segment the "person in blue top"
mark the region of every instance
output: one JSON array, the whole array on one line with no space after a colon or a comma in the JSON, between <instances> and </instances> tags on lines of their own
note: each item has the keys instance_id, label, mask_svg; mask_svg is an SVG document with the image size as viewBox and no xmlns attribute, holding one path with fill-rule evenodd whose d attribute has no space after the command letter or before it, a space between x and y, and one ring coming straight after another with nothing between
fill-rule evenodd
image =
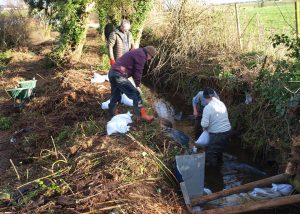
<instances>
[{"instance_id":1,"label":"person in blue top","mask_svg":"<svg viewBox=\"0 0 300 214\"><path fill-rule=\"evenodd\" d=\"M204 108L207 104L205 99L203 95L203 91L201 90L194 96L192 100L193 114L195 118L195 123L194 127L195 139L198 139L200 135L202 132L201 122L203 110ZM217 93L213 89L209 88L209 92L211 93L212 97L214 97L218 99L220 99Z\"/></svg>"}]
</instances>

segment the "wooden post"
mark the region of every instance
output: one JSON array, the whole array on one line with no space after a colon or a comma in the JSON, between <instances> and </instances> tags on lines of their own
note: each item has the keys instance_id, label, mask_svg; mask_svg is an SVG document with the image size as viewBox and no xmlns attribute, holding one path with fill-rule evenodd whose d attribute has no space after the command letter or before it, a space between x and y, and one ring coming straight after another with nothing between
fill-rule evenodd
<instances>
[{"instance_id":1,"label":"wooden post","mask_svg":"<svg viewBox=\"0 0 300 214\"><path fill-rule=\"evenodd\" d=\"M299 34L299 14L300 16L299 11L299 0L295 0L295 17L296 31L296 38L298 38Z\"/></svg>"},{"instance_id":2,"label":"wooden post","mask_svg":"<svg viewBox=\"0 0 300 214\"><path fill-rule=\"evenodd\" d=\"M203 214L218 214L231 213L229 214L241 213L263 209L281 206L300 202L300 193L296 195L286 196L278 198L266 200L261 201L253 203L249 203L242 205L220 208L209 210L205 210L200 213Z\"/></svg>"},{"instance_id":3,"label":"wooden post","mask_svg":"<svg viewBox=\"0 0 300 214\"><path fill-rule=\"evenodd\" d=\"M289 176L289 175L285 174L281 174L264 179L246 184L240 186L225 190L214 193L209 195L201 196L194 198L191 199L191 205L193 206L211 201L230 195L242 192L251 190L254 188L268 185L272 183L281 182L285 182L288 180Z\"/></svg>"},{"instance_id":4,"label":"wooden post","mask_svg":"<svg viewBox=\"0 0 300 214\"><path fill-rule=\"evenodd\" d=\"M235 3L235 10L236 20L237 32L238 40L240 49L241 51L243 47L242 46L242 41L240 29L240 25L239 16L237 8L237 3Z\"/></svg>"}]
</instances>

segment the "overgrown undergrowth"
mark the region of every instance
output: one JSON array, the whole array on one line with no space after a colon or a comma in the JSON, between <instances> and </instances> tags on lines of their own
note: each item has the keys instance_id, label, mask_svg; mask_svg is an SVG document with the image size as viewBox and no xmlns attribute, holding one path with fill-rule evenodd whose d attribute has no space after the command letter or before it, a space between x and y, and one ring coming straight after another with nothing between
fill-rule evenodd
<instances>
[{"instance_id":1,"label":"overgrown undergrowth","mask_svg":"<svg viewBox=\"0 0 300 214\"><path fill-rule=\"evenodd\" d=\"M150 66L148 74L155 86L163 88L172 88L174 93L178 92L186 97L186 101L190 103L191 98L200 90L206 87L212 87L219 93L222 101L227 105L233 128L241 134L245 146L253 148L255 154L266 156L275 149L278 154L275 160L281 163L287 161L287 155L295 138L300 134L299 113L300 98L299 91L300 87L299 82L300 77L299 60L287 57L283 59L276 59L263 53L241 53L234 45L234 38L225 38L231 40L232 44L228 40L224 41L213 35L217 32L213 26L214 18L209 16L204 8L192 8L184 3L168 15L163 22L156 22L155 25L150 21L143 36L142 45L155 44L159 50L159 56ZM297 42L281 36L273 41L274 47L282 44L292 53L288 56L295 57L299 52ZM247 97L252 99L249 103L245 102ZM152 20L154 23L158 18Z\"/></svg>"}]
</instances>

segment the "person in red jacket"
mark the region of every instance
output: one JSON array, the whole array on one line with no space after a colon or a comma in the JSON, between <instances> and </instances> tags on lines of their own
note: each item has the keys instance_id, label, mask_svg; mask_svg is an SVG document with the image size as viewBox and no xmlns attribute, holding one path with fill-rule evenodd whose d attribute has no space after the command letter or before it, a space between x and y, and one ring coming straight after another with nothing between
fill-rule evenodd
<instances>
[{"instance_id":1,"label":"person in red jacket","mask_svg":"<svg viewBox=\"0 0 300 214\"><path fill-rule=\"evenodd\" d=\"M109 111L112 116L116 115L116 109L117 103L121 101L121 95L122 93L126 94L129 98L133 100L133 105L136 116L138 121L142 119L148 121L155 119L152 115L148 115L145 110L143 106L143 101L141 97L140 92L139 86L141 82L142 75L144 67L147 61L155 57L158 51L152 46L147 46L143 48L139 48L132 51L126 53L118 59L116 63L112 65L112 66L108 74L109 80L111 84L111 96L109 106ZM130 77L132 77L135 83L136 87L127 79Z\"/></svg>"}]
</instances>

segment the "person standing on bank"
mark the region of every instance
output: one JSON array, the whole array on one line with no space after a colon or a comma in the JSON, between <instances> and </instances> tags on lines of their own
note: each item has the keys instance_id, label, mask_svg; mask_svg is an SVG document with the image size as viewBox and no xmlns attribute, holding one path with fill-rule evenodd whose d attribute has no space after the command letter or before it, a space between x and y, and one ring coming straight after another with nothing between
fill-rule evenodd
<instances>
[{"instance_id":1,"label":"person standing on bank","mask_svg":"<svg viewBox=\"0 0 300 214\"><path fill-rule=\"evenodd\" d=\"M133 100L133 105L136 116L138 121L143 120L150 121L155 118L151 115L146 114L145 108L143 106L143 101L141 97L139 85L140 85L143 71L145 65L147 61L153 58L157 55L157 50L152 46L147 46L145 47L136 49L132 51L126 53L118 59L116 63L112 65L108 75L111 86L111 96L109 106L109 111L111 116L115 116L117 111L116 110L117 103L121 101L121 95L122 93L126 94L129 98ZM136 86L136 87L127 79L130 77L132 77Z\"/></svg>"},{"instance_id":2,"label":"person standing on bank","mask_svg":"<svg viewBox=\"0 0 300 214\"><path fill-rule=\"evenodd\" d=\"M115 64L116 60L122 56L124 54L129 51L134 49L134 43L132 35L130 31L129 32L130 27L130 23L129 21L124 19L121 23L121 25L112 32L109 35L108 42L107 40L108 49L108 53L110 60L110 65L111 65Z\"/></svg>"},{"instance_id":3,"label":"person standing on bank","mask_svg":"<svg viewBox=\"0 0 300 214\"><path fill-rule=\"evenodd\" d=\"M198 138L202 132L201 123L200 125L203 112L204 107L207 105L205 98L203 96L203 92L202 90L198 92L196 96L194 96L192 100L193 114L195 118L195 123L194 127L195 139L199 139ZM214 91L213 97L220 99L217 93Z\"/></svg>"},{"instance_id":4,"label":"person standing on bank","mask_svg":"<svg viewBox=\"0 0 300 214\"><path fill-rule=\"evenodd\" d=\"M214 98L215 93L213 89L209 88L205 88L203 92L203 96L207 105L204 107L201 121L201 125L204 131L206 130L209 134L209 141L206 152L206 163L209 165L216 165L222 161L222 157L223 151L226 145L231 132L231 125L229 120L228 115L227 109L224 103L215 97Z\"/></svg>"}]
</instances>

